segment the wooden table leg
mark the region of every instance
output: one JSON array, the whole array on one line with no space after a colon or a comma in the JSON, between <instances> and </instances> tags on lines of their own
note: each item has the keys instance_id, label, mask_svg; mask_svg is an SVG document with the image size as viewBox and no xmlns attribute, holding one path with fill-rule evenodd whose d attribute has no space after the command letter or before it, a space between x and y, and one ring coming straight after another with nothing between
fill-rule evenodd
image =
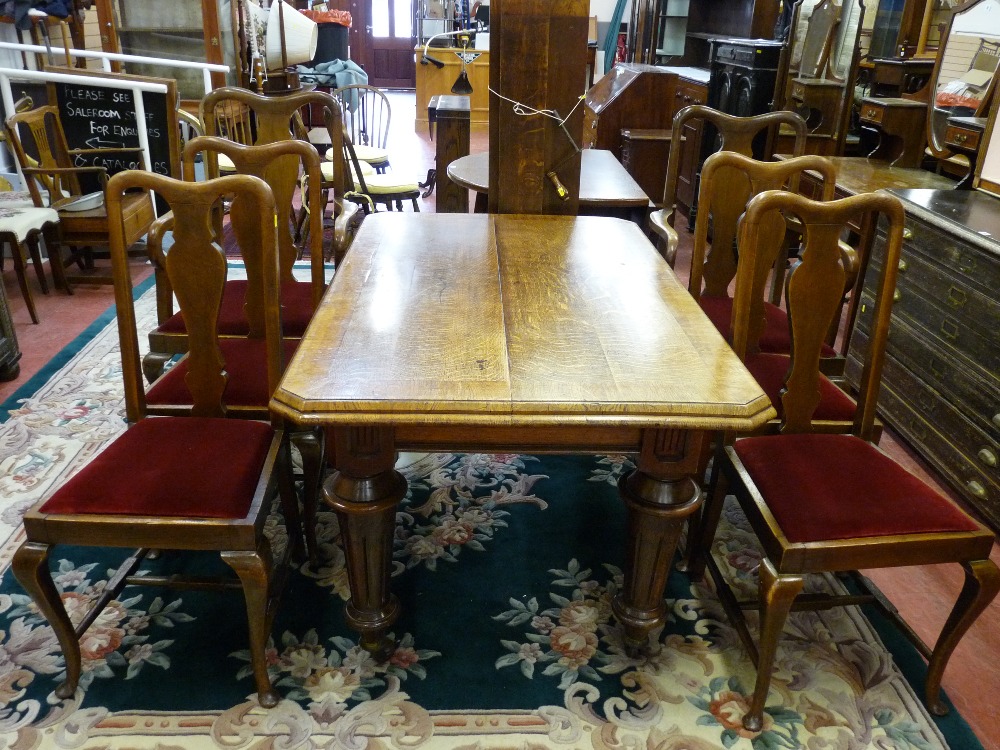
<instances>
[{"instance_id":1,"label":"wooden table leg","mask_svg":"<svg viewBox=\"0 0 1000 750\"><path fill-rule=\"evenodd\" d=\"M633 653L646 647L651 633L664 624L666 616L664 592L673 561L679 535L686 519L700 508L703 500L699 482L693 478L703 464L703 456L708 447L708 433L679 430L650 430L645 433L637 469L619 481L619 492L628 512L627 538L623 589L612 602L612 609L624 629L626 648Z\"/></svg>"},{"instance_id":2,"label":"wooden table leg","mask_svg":"<svg viewBox=\"0 0 1000 750\"><path fill-rule=\"evenodd\" d=\"M400 604L389 588L396 509L406 493L407 481L394 468L396 458L392 428L352 427L330 429L336 470L324 485L323 500L336 511L342 536L351 595L345 607L347 623L360 633L360 645L382 662L389 657L395 647L386 634L399 615Z\"/></svg>"}]
</instances>

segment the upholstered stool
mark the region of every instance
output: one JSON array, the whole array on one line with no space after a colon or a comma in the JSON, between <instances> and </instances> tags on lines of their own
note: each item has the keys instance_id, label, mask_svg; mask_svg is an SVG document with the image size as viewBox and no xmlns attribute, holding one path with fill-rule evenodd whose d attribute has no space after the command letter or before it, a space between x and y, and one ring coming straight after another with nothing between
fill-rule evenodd
<instances>
[{"instance_id":1,"label":"upholstered stool","mask_svg":"<svg viewBox=\"0 0 1000 750\"><path fill-rule=\"evenodd\" d=\"M43 234L55 241L54 230L59 220L57 211L50 208L38 208L31 205L14 207L9 204L0 204L0 252L4 245L9 244L20 289L33 323L39 322L31 291L26 279L26 245L34 265L43 293L47 293L48 289L43 270L38 242L39 234Z\"/></svg>"}]
</instances>

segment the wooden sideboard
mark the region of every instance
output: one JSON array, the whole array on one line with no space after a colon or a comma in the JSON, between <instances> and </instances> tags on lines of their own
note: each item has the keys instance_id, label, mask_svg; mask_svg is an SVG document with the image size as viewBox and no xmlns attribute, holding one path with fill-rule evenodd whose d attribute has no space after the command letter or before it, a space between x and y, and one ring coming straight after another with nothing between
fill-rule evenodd
<instances>
[{"instance_id":1,"label":"wooden sideboard","mask_svg":"<svg viewBox=\"0 0 1000 750\"><path fill-rule=\"evenodd\" d=\"M879 404L882 417L937 470L993 529L1000 529L1000 303L1000 199L975 191L943 190L893 190L904 202L907 220ZM848 354L846 376L856 386L860 372L859 350L867 343L873 303L871 288L884 256L884 238L879 231L873 248Z\"/></svg>"}]
</instances>

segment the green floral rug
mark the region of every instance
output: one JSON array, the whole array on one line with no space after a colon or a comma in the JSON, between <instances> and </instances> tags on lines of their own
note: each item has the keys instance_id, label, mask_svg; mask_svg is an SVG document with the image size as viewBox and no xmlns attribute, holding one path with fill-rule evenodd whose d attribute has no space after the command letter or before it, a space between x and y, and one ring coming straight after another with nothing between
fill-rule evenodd
<instances>
[{"instance_id":1,"label":"green floral rug","mask_svg":"<svg viewBox=\"0 0 1000 750\"><path fill-rule=\"evenodd\" d=\"M89 332L59 364L57 376L18 398L0 432L0 734L6 748L562 748L688 750L719 748L978 748L979 744L959 716L932 721L899 665L920 683L921 661L906 647L889 652L871 621L857 608L792 615L781 646L763 732L747 733L740 722L755 673L710 588L675 572L665 593L670 616L655 653L639 661L626 656L609 602L621 583L624 519L614 483L633 466L628 456L567 456L404 454L398 463L411 488L397 516L393 586L404 607L394 631L399 645L387 664L374 664L342 619L347 587L335 516L322 512L319 533L326 562L316 570L304 565L290 574L268 654L272 676L285 699L271 711L258 708L249 669L243 604L239 592L213 593L127 588L83 636L84 675L75 698L61 702L52 694L65 669L54 635L8 572L10 555L20 542L19 518L26 508L74 473L124 427L117 336L113 323ZM101 591L121 552L66 547L53 552L56 580L71 613L81 612ZM729 510L715 550L732 578L752 590L759 554L739 512ZM165 553L145 566L153 572L217 569L214 557ZM140 325L152 324L153 300L150 292L140 299ZM284 534L276 518L270 529L277 544ZM810 586L838 585L822 577Z\"/></svg>"}]
</instances>

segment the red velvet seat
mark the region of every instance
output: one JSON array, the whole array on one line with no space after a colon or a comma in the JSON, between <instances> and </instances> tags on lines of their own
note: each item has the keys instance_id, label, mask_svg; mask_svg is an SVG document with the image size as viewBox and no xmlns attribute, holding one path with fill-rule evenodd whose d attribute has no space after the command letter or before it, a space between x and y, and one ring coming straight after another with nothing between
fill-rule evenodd
<instances>
[{"instance_id":1,"label":"red velvet seat","mask_svg":"<svg viewBox=\"0 0 1000 750\"><path fill-rule=\"evenodd\" d=\"M301 338L314 312L312 283L298 280L281 284L282 314L282 322L283 332L286 337ZM219 333L223 336L246 336L250 330L244 309L248 281L241 279L227 281L223 296L218 326ZM186 333L182 312L178 311L156 328L158 333L178 334Z\"/></svg>"},{"instance_id":2,"label":"red velvet seat","mask_svg":"<svg viewBox=\"0 0 1000 750\"><path fill-rule=\"evenodd\" d=\"M760 353L753 355L748 355L744 363L754 378L771 401L777 411L779 420L783 415L784 409L780 394L784 384L784 380L789 368L790 356L781 354ZM850 423L855 414L857 404L840 388L822 374L819 381L820 400L814 415L814 420Z\"/></svg>"},{"instance_id":3,"label":"red velvet seat","mask_svg":"<svg viewBox=\"0 0 1000 750\"><path fill-rule=\"evenodd\" d=\"M247 514L275 432L268 423L220 418L194 418L150 417L132 426L40 506L39 512L47 514L80 514L222 518L242 518ZM176 471L169 483L163 479Z\"/></svg>"},{"instance_id":4,"label":"red velvet seat","mask_svg":"<svg viewBox=\"0 0 1000 750\"><path fill-rule=\"evenodd\" d=\"M827 434L752 436L736 441L733 448L788 540L795 543L808 543L859 537L975 531L980 527L951 501L907 471L873 445L853 435Z\"/></svg>"},{"instance_id":5,"label":"red velvet seat","mask_svg":"<svg viewBox=\"0 0 1000 750\"><path fill-rule=\"evenodd\" d=\"M758 344L761 352L787 354L790 350L791 340L786 313L780 308L768 302L764 302L765 327ZM727 340L732 340L732 313L733 299L729 297L716 297L703 294L698 302L714 325ZM837 357L837 351L824 342L822 352L822 357Z\"/></svg>"},{"instance_id":6,"label":"red velvet seat","mask_svg":"<svg viewBox=\"0 0 1000 750\"><path fill-rule=\"evenodd\" d=\"M227 405L232 408L245 407L266 411L271 393L267 378L267 346L263 339L219 339L219 346L222 352L226 371L229 376L224 395ZM151 406L178 405L190 405L193 401L187 381L189 360L185 358L169 369L148 389L146 396L147 403ZM284 356L286 363L298 347L299 339L283 341Z\"/></svg>"}]
</instances>

